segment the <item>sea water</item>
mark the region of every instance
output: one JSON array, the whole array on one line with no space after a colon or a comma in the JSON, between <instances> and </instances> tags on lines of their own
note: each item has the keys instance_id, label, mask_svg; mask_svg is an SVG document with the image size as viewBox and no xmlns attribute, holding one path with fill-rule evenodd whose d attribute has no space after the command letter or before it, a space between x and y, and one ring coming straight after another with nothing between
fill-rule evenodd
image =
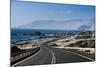
<instances>
[{"instance_id":1,"label":"sea water","mask_svg":"<svg viewBox=\"0 0 100 67\"><path fill-rule=\"evenodd\" d=\"M11 43L12 43L22 40L35 39L39 38L40 35L25 35L29 33L30 34L35 32L39 32L43 34L54 33L52 34L62 33L66 33L64 32L70 33L68 32L72 33L76 32L71 30L71 31L66 30L68 31L64 30L47 30L33 29L11 29ZM77 32L78 32L78 31L77 30Z\"/></svg>"}]
</instances>

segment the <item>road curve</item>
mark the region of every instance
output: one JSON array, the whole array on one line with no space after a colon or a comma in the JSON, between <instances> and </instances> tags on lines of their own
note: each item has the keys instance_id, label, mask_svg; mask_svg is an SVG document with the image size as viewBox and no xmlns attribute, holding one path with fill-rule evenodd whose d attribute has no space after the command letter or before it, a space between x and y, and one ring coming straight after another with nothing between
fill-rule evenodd
<instances>
[{"instance_id":1,"label":"road curve","mask_svg":"<svg viewBox=\"0 0 100 67\"><path fill-rule=\"evenodd\" d=\"M64 63L80 62L83 62L92 61L88 59L77 55L73 53L66 50L66 49L52 48L45 45L41 45L40 47L40 51L38 52L34 55L33 55L25 60L24 60L13 65L11 66L13 67L20 66L24 66L37 65L50 64Z\"/></svg>"}]
</instances>

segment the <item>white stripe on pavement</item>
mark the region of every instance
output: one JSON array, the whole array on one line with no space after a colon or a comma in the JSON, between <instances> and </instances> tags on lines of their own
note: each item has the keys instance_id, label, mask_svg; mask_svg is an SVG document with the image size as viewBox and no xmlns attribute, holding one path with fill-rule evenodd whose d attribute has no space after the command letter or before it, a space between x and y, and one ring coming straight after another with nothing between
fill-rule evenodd
<instances>
[{"instance_id":1,"label":"white stripe on pavement","mask_svg":"<svg viewBox=\"0 0 100 67\"><path fill-rule=\"evenodd\" d=\"M54 52L51 50L50 50L52 54L52 59L51 64L55 64L56 62L56 58Z\"/></svg>"}]
</instances>

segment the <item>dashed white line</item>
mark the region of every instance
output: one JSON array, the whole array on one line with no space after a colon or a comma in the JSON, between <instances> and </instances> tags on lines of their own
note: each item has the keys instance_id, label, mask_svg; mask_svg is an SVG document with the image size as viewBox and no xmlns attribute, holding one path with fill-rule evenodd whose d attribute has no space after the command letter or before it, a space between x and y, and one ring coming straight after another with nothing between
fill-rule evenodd
<instances>
[{"instance_id":1,"label":"dashed white line","mask_svg":"<svg viewBox=\"0 0 100 67\"><path fill-rule=\"evenodd\" d=\"M51 50L50 50L52 54L52 59L51 64L55 64L56 62L56 58L54 52Z\"/></svg>"}]
</instances>

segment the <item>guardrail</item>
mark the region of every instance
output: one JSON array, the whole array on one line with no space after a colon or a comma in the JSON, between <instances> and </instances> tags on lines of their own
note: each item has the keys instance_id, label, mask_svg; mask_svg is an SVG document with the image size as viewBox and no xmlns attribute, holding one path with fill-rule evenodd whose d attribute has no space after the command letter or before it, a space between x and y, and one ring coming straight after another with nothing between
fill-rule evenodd
<instances>
[{"instance_id":1,"label":"guardrail","mask_svg":"<svg viewBox=\"0 0 100 67\"><path fill-rule=\"evenodd\" d=\"M58 48L70 49L74 49L75 51L75 49L80 51L84 51L90 53L90 54L95 53L95 48L87 48L75 47L55 47Z\"/></svg>"},{"instance_id":2,"label":"guardrail","mask_svg":"<svg viewBox=\"0 0 100 67\"><path fill-rule=\"evenodd\" d=\"M11 65L16 63L17 62L22 60L34 54L41 49L39 48L41 47L37 47L37 48L32 49L20 52L16 53L11 56Z\"/></svg>"}]
</instances>

